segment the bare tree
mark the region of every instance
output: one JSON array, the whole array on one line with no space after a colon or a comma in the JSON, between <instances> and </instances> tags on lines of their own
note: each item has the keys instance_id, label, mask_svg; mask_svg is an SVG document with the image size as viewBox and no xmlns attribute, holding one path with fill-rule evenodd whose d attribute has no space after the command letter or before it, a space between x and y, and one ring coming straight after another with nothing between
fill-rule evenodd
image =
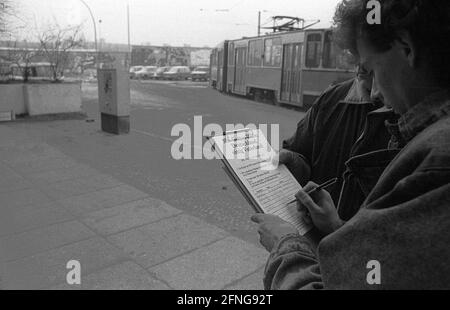
<instances>
[{"instance_id":1,"label":"bare tree","mask_svg":"<svg viewBox=\"0 0 450 310\"><path fill-rule=\"evenodd\" d=\"M0 34L6 32L7 19L8 17L11 13L11 5L9 0L0 0Z\"/></svg>"},{"instance_id":2,"label":"bare tree","mask_svg":"<svg viewBox=\"0 0 450 310\"><path fill-rule=\"evenodd\" d=\"M53 79L55 82L59 82L69 62L69 50L83 46L83 39L82 27L81 25L62 28L58 25L55 26L49 27L38 34L38 40L40 44L40 51L47 60L51 63Z\"/></svg>"},{"instance_id":3,"label":"bare tree","mask_svg":"<svg viewBox=\"0 0 450 310\"><path fill-rule=\"evenodd\" d=\"M20 5L12 0L0 0L0 37L5 34L9 35L12 32L23 29L27 22L19 13L20 11Z\"/></svg>"},{"instance_id":4,"label":"bare tree","mask_svg":"<svg viewBox=\"0 0 450 310\"><path fill-rule=\"evenodd\" d=\"M9 41L8 59L10 62L16 65L18 71L21 75L24 83L28 82L30 74L30 64L35 56L39 54L39 50L37 49L30 48L26 42L20 44L16 41L13 43Z\"/></svg>"}]
</instances>

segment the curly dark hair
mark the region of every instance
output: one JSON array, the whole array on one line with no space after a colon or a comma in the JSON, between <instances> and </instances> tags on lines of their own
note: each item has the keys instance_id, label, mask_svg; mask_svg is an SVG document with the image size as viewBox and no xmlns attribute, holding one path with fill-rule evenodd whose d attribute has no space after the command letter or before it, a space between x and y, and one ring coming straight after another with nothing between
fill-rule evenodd
<instances>
[{"instance_id":1,"label":"curly dark hair","mask_svg":"<svg viewBox=\"0 0 450 310\"><path fill-rule=\"evenodd\" d=\"M358 38L364 38L376 52L384 52L390 49L401 31L407 31L410 35L414 44L418 50L418 62L425 61L438 82L444 84L448 89L450 82L450 0L378 0L381 5L381 24L370 25L367 21L368 10L367 6L368 0L343 0L337 7L334 19L334 39L341 48L350 50L356 57L358 54L356 42Z\"/></svg>"}]
</instances>

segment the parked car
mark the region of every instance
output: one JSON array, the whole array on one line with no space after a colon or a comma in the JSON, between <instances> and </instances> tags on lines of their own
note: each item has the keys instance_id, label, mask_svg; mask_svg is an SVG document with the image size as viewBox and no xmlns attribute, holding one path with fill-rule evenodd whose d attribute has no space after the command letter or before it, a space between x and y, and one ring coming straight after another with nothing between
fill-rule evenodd
<instances>
[{"instance_id":1,"label":"parked car","mask_svg":"<svg viewBox=\"0 0 450 310\"><path fill-rule=\"evenodd\" d=\"M171 69L164 73L164 79L171 80L186 80L190 78L191 74L189 67L183 66L176 66L171 68L169 68Z\"/></svg>"},{"instance_id":2,"label":"parked car","mask_svg":"<svg viewBox=\"0 0 450 310\"><path fill-rule=\"evenodd\" d=\"M203 81L208 81L209 79L210 73L210 69L209 67L201 66L194 69L191 74L192 81L198 81L196 80Z\"/></svg>"},{"instance_id":3,"label":"parked car","mask_svg":"<svg viewBox=\"0 0 450 310\"><path fill-rule=\"evenodd\" d=\"M157 80L160 80L164 78L164 73L170 70L171 67L162 67L158 68L154 74L153 78Z\"/></svg>"},{"instance_id":4,"label":"parked car","mask_svg":"<svg viewBox=\"0 0 450 310\"><path fill-rule=\"evenodd\" d=\"M152 78L157 69L157 67L153 66L148 66L144 67L135 73L136 78L139 79L148 79Z\"/></svg>"},{"instance_id":5,"label":"parked car","mask_svg":"<svg viewBox=\"0 0 450 310\"><path fill-rule=\"evenodd\" d=\"M134 66L132 67L131 67L129 72L130 74L130 79L132 79L136 78L136 72L140 71L145 67L141 66Z\"/></svg>"}]
</instances>

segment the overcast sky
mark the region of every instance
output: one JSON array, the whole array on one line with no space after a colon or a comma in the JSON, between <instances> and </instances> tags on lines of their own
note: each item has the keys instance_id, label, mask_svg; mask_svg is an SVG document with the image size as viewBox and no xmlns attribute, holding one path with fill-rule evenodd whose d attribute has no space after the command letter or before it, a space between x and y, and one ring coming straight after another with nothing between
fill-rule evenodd
<instances>
[{"instance_id":1,"label":"overcast sky","mask_svg":"<svg viewBox=\"0 0 450 310\"><path fill-rule=\"evenodd\" d=\"M108 42L121 43L127 43L127 27L126 6L128 1L130 6L131 34L131 40L132 44L150 43L156 45L168 44L173 45L189 44L193 46L215 46L222 40L239 38L243 36L253 36L257 34L257 17L258 11L262 11L262 23L271 26L270 17L276 15L298 16L307 20L321 20L317 27L330 27L334 10L339 0L190 0L84 0L91 8L96 20L100 36ZM17 9L30 28L37 28L56 22L62 25L83 23L85 36L89 40L93 40L93 27L88 10L82 5L80 0L14 0L17 4ZM31 33L30 29L21 32L22 36Z\"/></svg>"}]
</instances>

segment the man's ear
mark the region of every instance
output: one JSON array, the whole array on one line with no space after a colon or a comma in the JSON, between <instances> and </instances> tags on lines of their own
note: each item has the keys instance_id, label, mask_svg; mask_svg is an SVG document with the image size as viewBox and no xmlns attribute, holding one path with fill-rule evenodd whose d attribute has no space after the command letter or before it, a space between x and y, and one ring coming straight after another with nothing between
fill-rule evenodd
<instances>
[{"instance_id":1,"label":"man's ear","mask_svg":"<svg viewBox=\"0 0 450 310\"><path fill-rule=\"evenodd\" d=\"M413 41L410 34L406 31L403 31L399 32L396 40L394 44L399 50L406 59L406 60L411 68L413 68L417 67L418 63L418 50L416 45Z\"/></svg>"}]
</instances>

